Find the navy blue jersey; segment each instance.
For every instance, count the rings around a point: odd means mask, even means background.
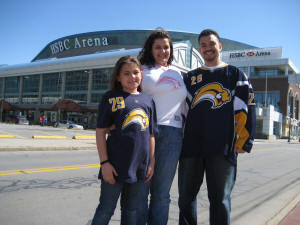
[[[151,97],[145,93],[131,94],[121,91],[108,91],[102,98],[101,103],[99,104],[97,128],[107,128],[114,124],[116,128],[110,132],[111,134],[107,139],[107,150],[108,158],[118,173],[116,180],[121,182],[132,183],[140,180],[144,180],[148,166],[149,161],[150,141],[150,134],[153,134],[157,132],[155,104]]]
[[[189,110],[186,121],[183,144],[183,148],[181,157],[195,157],[210,154],[222,154],[227,155],[235,159],[234,146],[236,146],[250,152],[252,147],[255,130],[255,110],[254,97],[252,87],[246,75],[236,67],[227,64],[224,66],[211,71],[208,69],[201,67],[187,73],[184,77],[184,81],[188,91],[187,101],[189,106]]]

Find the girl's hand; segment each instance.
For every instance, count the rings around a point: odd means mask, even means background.
[[[114,175],[117,176],[118,176],[117,172],[116,171],[112,165],[108,162],[101,166],[102,170],[102,174],[104,181],[110,184],[115,184],[116,180],[115,181]]]
[[[151,179],[154,173],[154,171],[155,159],[151,159],[153,160],[150,160],[147,171],[146,176],[146,180],[143,182],[145,183],[149,182]]]

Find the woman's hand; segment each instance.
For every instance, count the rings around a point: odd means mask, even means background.
[[[146,176],[146,180],[143,182],[145,183],[149,182],[151,179],[154,173],[154,171],[155,159],[151,159],[153,160],[150,160],[147,171]]]
[[[117,176],[118,176],[117,172],[116,171],[112,165],[108,162],[109,163],[104,163],[106,164],[101,165],[102,171],[102,176],[105,182],[109,183],[110,184],[115,184],[116,180],[115,181],[114,175]]]

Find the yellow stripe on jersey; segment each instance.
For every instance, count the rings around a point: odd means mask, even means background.
[[[242,148],[249,137],[250,135],[248,131],[245,127],[247,119],[247,115],[245,112],[241,111],[239,113],[235,114],[236,127],[235,128],[237,135],[238,135],[237,140],[235,144],[235,147],[242,149]]]

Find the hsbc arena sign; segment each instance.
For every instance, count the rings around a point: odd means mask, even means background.
[[[236,61],[255,60],[270,59],[281,58],[282,56],[282,48],[263,48],[261,49],[248,49],[236,51],[226,51],[222,52],[222,60],[225,61]]]
[[[63,40],[58,41],[50,45],[49,47],[51,51],[52,55],[63,52],[64,51],[72,49],[81,48],[92,47],[103,46],[107,46],[109,45],[108,38],[106,37],[85,38],[80,39],[76,37],[76,38],[71,39],[67,38]]]

